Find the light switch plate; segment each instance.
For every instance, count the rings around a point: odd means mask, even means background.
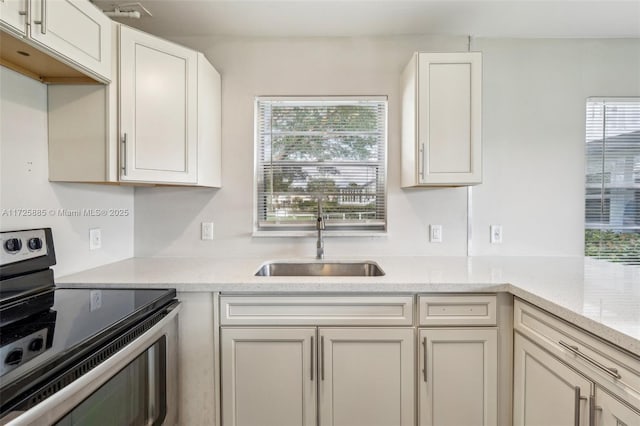
[[[491,244],[502,244],[503,234],[501,225],[491,225],[490,228],[490,240]]]

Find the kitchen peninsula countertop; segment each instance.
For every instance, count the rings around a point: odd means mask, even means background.
[[[384,276],[362,277],[255,277],[255,273],[265,261],[287,259],[244,258],[133,258],[62,277],[56,279],[58,287],[103,287],[174,288],[180,292],[269,293],[448,293],[471,292],[509,292],[640,357],[640,269],[582,257],[415,257],[373,256],[359,259],[328,258],[323,261],[371,260],[376,262],[385,272]],[[311,259],[296,258],[291,261],[315,261]]]

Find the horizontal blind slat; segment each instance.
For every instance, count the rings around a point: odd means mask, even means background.
[[[386,229],[386,100],[329,99],[301,101],[297,99],[276,101],[257,98],[257,141],[258,229],[314,228],[318,194],[322,194],[324,211],[328,227],[351,227],[381,230]]]
[[[585,227],[585,254],[606,260],[640,266],[640,98],[614,99],[601,99],[587,102],[586,147]]]

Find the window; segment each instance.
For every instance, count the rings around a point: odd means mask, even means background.
[[[386,97],[273,98],[259,97],[256,102],[256,230],[265,232],[285,231],[289,234],[299,231],[315,230],[319,198],[327,230],[357,233],[386,231],[386,174],[387,102]]]
[[[635,265],[640,265],[640,98],[591,98],[587,100],[586,116],[586,185],[585,208],[585,255],[612,261]]]

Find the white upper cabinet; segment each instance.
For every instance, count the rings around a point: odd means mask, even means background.
[[[19,39],[10,41],[8,35],[2,34],[3,47],[2,56],[4,63],[19,71],[23,69],[46,82],[58,83],[66,78],[75,78],[75,75],[65,73],[66,65],[100,82],[107,83],[111,80],[111,20],[87,0],[0,0],[0,27],[5,32]],[[18,55],[15,48],[16,43],[34,47],[45,55],[33,54],[27,50],[30,56]]]
[[[196,52],[131,28],[121,27],[120,38],[120,135],[122,143],[122,158],[120,177],[122,181],[197,183],[197,109],[198,57]]]
[[[482,179],[481,102],[482,66],[481,52],[466,52],[464,53],[415,53],[403,73],[402,128],[402,187],[429,186],[461,186],[481,183]]]
[[[0,28],[20,36],[26,36],[27,30],[27,16],[29,4],[29,0],[0,0]]]
[[[49,177],[51,181],[182,185],[216,187],[221,187],[221,82],[219,74],[201,53],[130,28],[114,24],[114,45],[119,48],[114,53],[114,81],[109,86],[71,85],[49,86],[48,94],[49,110]]]

